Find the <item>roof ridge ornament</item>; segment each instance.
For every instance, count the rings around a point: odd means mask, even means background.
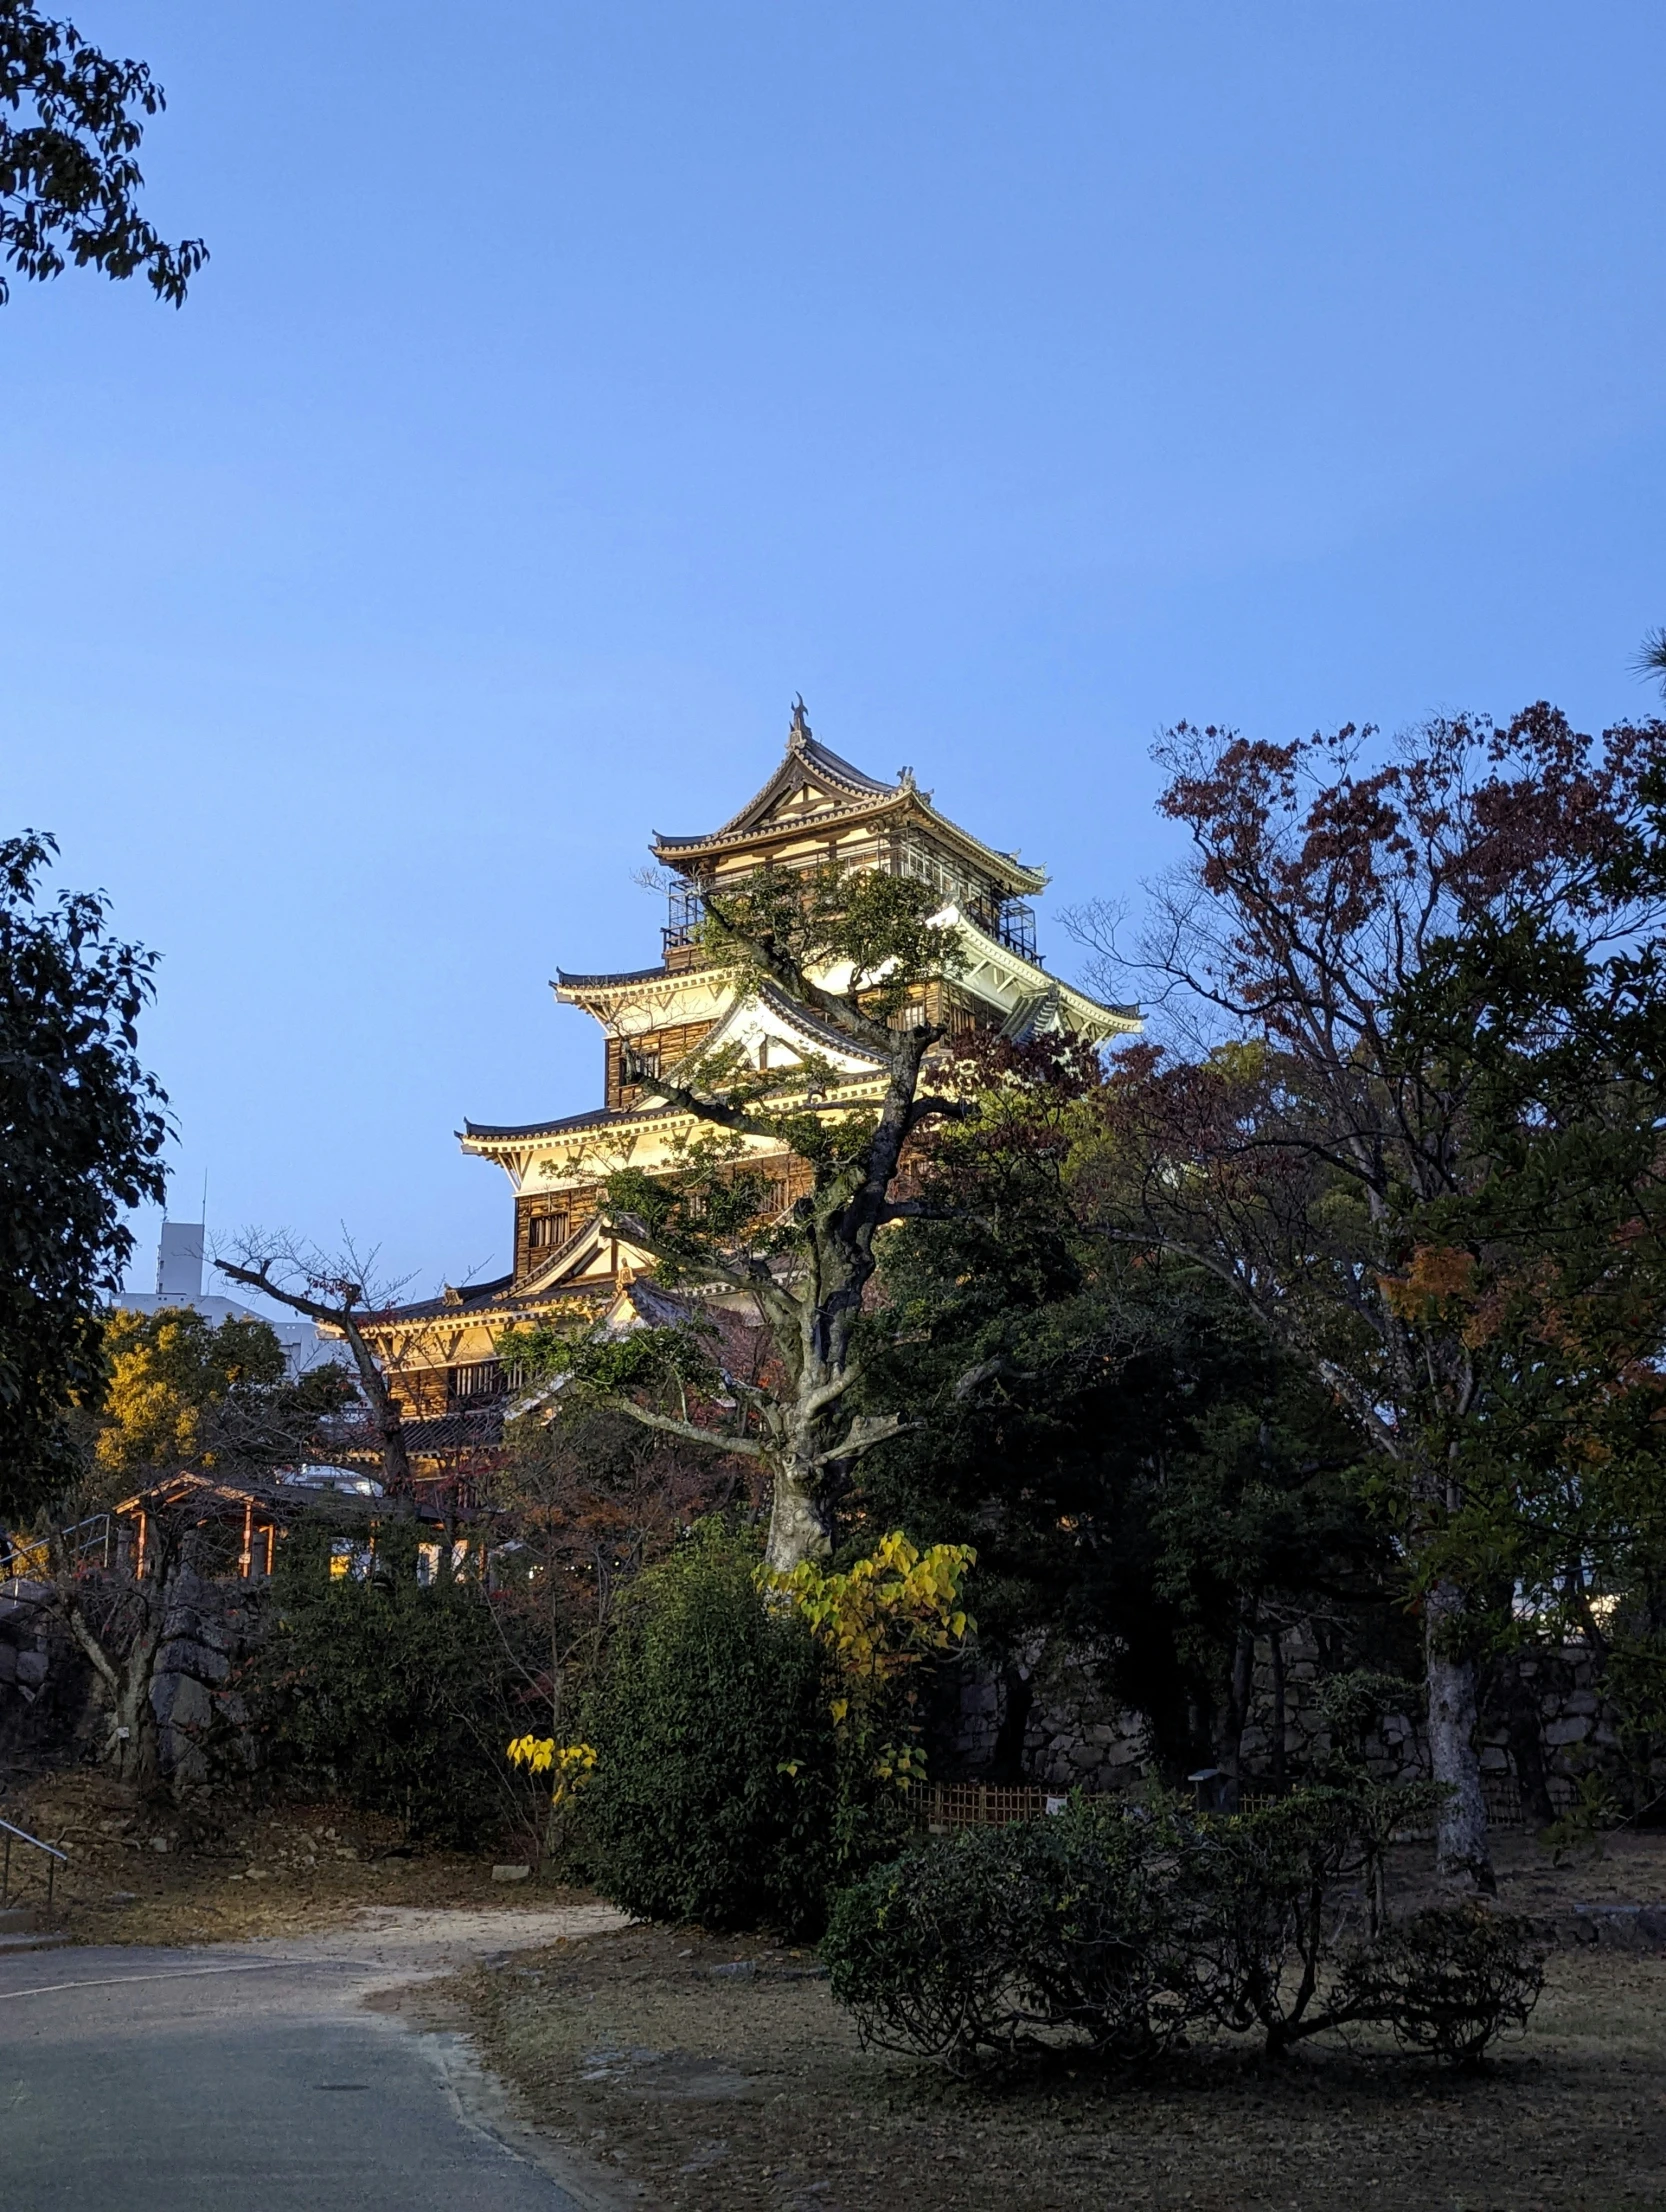
[[[801,752],[812,742],[813,734],[807,718],[807,713],[803,696],[795,695],[788,741],[790,751]]]

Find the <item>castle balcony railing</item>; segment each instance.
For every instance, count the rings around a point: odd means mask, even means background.
[[[1034,908],[1025,901],[1010,900],[997,904],[968,898],[963,909],[974,924],[1010,951],[1034,965],[1042,964],[1037,948]]]
[[[680,885],[669,889],[667,922],[662,931],[662,956],[695,943],[705,914],[705,896],[697,889]]]
[[[840,853],[840,866],[856,869],[874,868],[926,881],[957,905],[974,925],[1017,956],[1038,967],[1044,964],[1037,950],[1035,912],[1027,900],[990,898],[952,877],[940,863],[931,862],[915,848],[904,846],[899,853],[886,843],[874,843]],[[668,892],[668,920],[662,931],[662,958],[695,944],[707,909],[703,890],[678,884]],[[782,864],[787,872],[806,872],[825,863],[821,857],[804,856]],[[727,891],[746,879],[739,876],[724,883]]]

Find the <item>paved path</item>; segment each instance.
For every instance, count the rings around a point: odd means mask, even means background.
[[[401,1909],[374,1912],[352,1930],[283,1943],[177,1950],[108,1947],[37,1952],[0,1961],[0,2208],[8,2212],[489,2212],[592,2212],[629,2201],[617,2183],[581,2169],[516,2125],[502,2093],[461,2038],[415,2031],[392,2012],[365,2009],[369,1993],[445,1971],[466,1959],[620,1924],[606,1907],[445,1914]]]

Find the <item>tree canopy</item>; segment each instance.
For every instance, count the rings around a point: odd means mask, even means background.
[[[830,865],[804,873],[765,867],[730,892],[708,894],[701,942],[741,994],[768,988],[805,1013],[831,1044],[850,1044],[875,1065],[882,1093],[876,1103],[840,1098],[836,1067],[826,1054],[807,1053],[792,1069],[752,1067],[734,1045],[699,1050],[678,1069],[642,1075],[642,1087],[689,1115],[697,1130],[670,1175],[619,1167],[605,1179],[602,1216],[615,1233],[657,1258],[663,1282],[722,1287],[756,1308],[771,1356],[751,1375],[723,1359],[710,1331],[673,1323],[620,1342],[581,1340],[556,1327],[507,1337],[499,1352],[534,1372],[559,1373],[645,1425],[763,1462],[772,1481],[769,1565],[779,1574],[832,1549],[836,1508],[858,1459],[901,1425],[896,1410],[853,1411],[850,1395],[863,1370],[855,1339],[881,1230],[917,1207],[896,1190],[905,1150],[925,1123],[971,1112],[968,1102],[921,1088],[927,1056],[946,1031],[919,1011],[922,985],[954,971],[958,957],[953,931],[930,920],[939,897],[917,881]],[[808,1168],[809,1190],[772,1219],[756,1142],[793,1154]]]
[[[1190,831],[1194,860],[1162,894],[1143,955],[1171,1008],[1172,1039],[1123,1053],[1111,1087],[1098,1212],[1104,1234],[1205,1269],[1348,1410],[1370,1448],[1423,1620],[1434,1775],[1449,1788],[1441,1815],[1442,1861],[1489,1876],[1475,1737],[1477,1666],[1520,1589],[1576,1579],[1584,1542],[1566,1508],[1591,1501],[1592,1427],[1652,1420],[1666,1308],[1657,1234],[1662,1020],[1658,934],[1666,910],[1660,827],[1666,724],[1623,725],[1592,739],[1542,703],[1497,726],[1483,719],[1436,722],[1374,760],[1368,730],[1275,745],[1182,726],[1159,751],[1171,773],[1162,808]]]
[[[201,239],[167,244],[140,210],[138,195],[144,181],[136,159],[146,119],[163,110],[164,94],[143,62],[110,58],[86,41],[71,23],[45,15],[27,0],[0,0],[0,255],[27,280],[46,281],[72,262],[120,279],[142,272],[160,299],[182,306],[191,279],[209,257]],[[0,275],[0,305],[10,297],[6,280]]]
[[[65,891],[43,910],[37,880],[57,850],[51,838],[31,833],[0,843],[0,1511],[18,1518],[36,1508],[72,1470],[65,1418],[72,1402],[95,1403],[103,1384],[103,1302],[117,1291],[134,1243],[126,1212],[164,1197],[165,1095],[137,1057],[137,1021],[152,992],[154,955],[109,933],[103,896]]]

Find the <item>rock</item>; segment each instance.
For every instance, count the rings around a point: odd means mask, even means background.
[[[121,1890],[110,1892],[106,1901],[111,1908],[122,1908],[138,1902],[137,1893]]]
[[[1581,1741],[1590,1734],[1592,1725],[1588,1718],[1580,1715],[1551,1721],[1544,1729],[1544,1740],[1547,1746],[1559,1747]]]
[[[202,1683],[223,1682],[230,1670],[228,1658],[198,1638],[179,1637],[165,1645],[159,1656],[156,1672],[160,1674],[177,1674]]]
[[[530,1878],[532,1870],[530,1865],[497,1864],[492,1867],[491,1877],[494,1882],[515,1883],[526,1881]]]
[[[1587,1945],[1605,1944],[1627,1950],[1653,1952],[1666,1948],[1666,1906],[1626,1904],[1602,1905],[1573,1905],[1575,1943]]]
[[[48,1659],[45,1651],[25,1650],[17,1653],[16,1662],[16,1678],[19,1683],[36,1688],[44,1683],[48,1670]]]

